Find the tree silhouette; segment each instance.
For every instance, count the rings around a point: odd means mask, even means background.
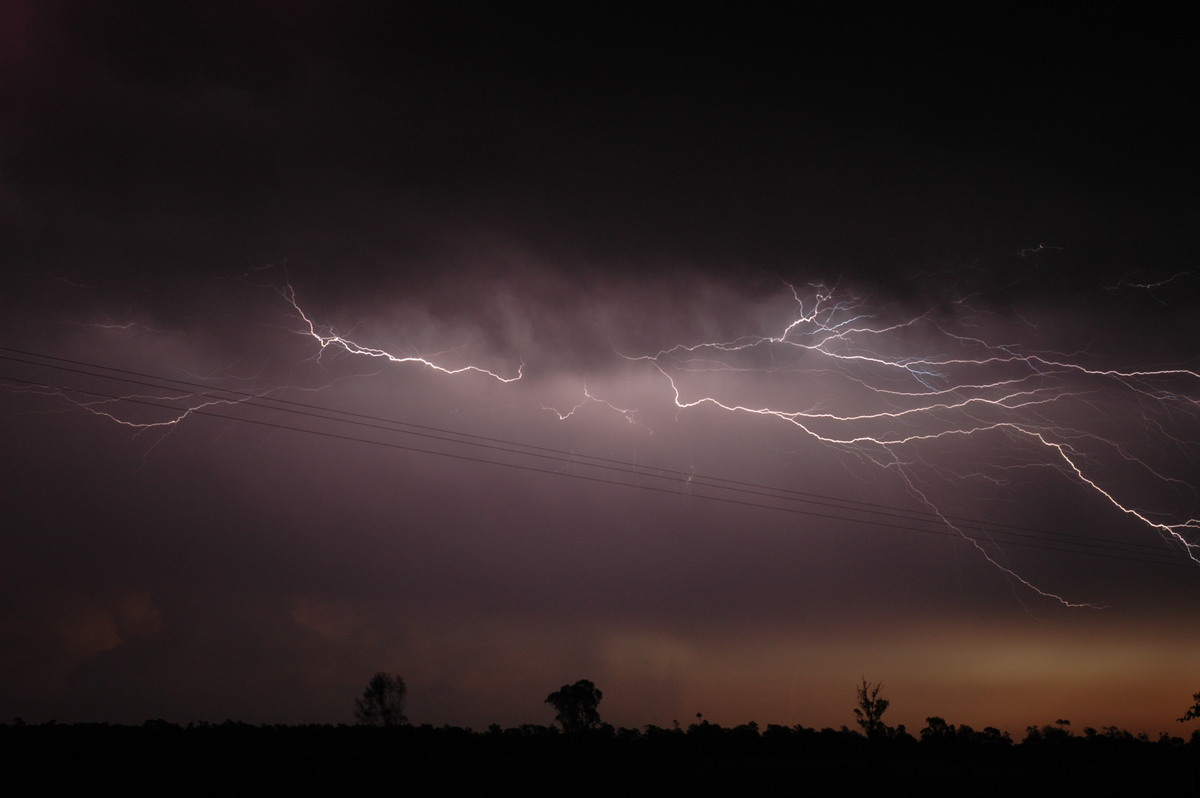
[[[1188,709],[1182,717],[1178,718],[1178,722],[1186,722],[1193,719],[1200,718],[1200,692],[1193,694],[1193,699],[1196,703],[1192,707]]]
[[[404,680],[398,675],[393,676],[384,672],[378,672],[371,679],[360,698],[356,699],[355,718],[360,724],[378,726],[393,726],[405,724],[408,720],[403,713],[406,696],[406,686]]]
[[[931,744],[943,744],[953,741],[958,733],[954,724],[949,724],[942,718],[938,716],[926,717],[927,726],[920,731],[921,742]]]
[[[600,725],[600,718],[597,707],[604,694],[589,680],[580,680],[572,685],[565,685],[559,690],[548,695],[544,702],[553,705],[557,712],[556,719],[562,726],[563,730],[568,733],[594,728]]]
[[[868,739],[878,739],[887,735],[888,727],[883,724],[881,717],[890,705],[889,700],[879,697],[882,684],[869,685],[864,676],[861,684],[857,689],[857,697],[858,707],[853,710],[858,723],[863,729]]]

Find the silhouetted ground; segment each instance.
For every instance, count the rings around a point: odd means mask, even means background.
[[[1007,737],[977,735],[970,739],[915,739],[906,735],[870,742],[854,732],[771,726],[763,733],[752,725],[728,729],[708,724],[682,729],[611,730],[564,735],[549,727],[531,726],[478,733],[451,727],[254,726],[237,723],[180,726],[152,720],[141,726],[86,724],[0,725],[0,749],[10,784],[31,783],[21,794],[48,794],[110,786],[124,794],[326,794],[368,790],[385,794],[476,795],[497,792],[520,795],[855,795],[904,794],[994,796],[1068,794],[1197,796],[1200,740],[1143,740],[1116,730],[1084,736],[1034,733],[1015,746]]]

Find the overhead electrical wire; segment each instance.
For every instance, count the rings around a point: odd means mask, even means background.
[[[987,535],[986,541],[971,537],[974,542],[1092,556],[1172,567],[1194,567],[1170,557],[1161,546],[1115,541],[1097,541],[1082,535],[1000,523],[985,523],[972,519],[783,488],[653,466],[638,465],[619,460],[336,409],[244,391],[223,388],[30,351],[0,346],[2,361],[180,394],[174,399],[199,398],[229,406],[246,406],[355,427],[592,469],[669,482],[687,490],[610,478],[415,446],[222,413],[210,408],[190,409],[167,404],[172,397],[129,396],[2,375],[0,379],[50,391],[150,407],[334,439],[629,488],[850,523],[957,538],[967,537],[962,529]],[[711,495],[696,489],[724,490],[728,495]],[[794,503],[824,508],[832,512],[803,509]],[[930,524],[940,528],[912,526],[912,522]],[[765,503],[765,499],[794,505]]]

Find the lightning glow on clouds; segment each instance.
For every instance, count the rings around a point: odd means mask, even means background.
[[[593,342],[593,351],[611,351],[607,362],[592,356],[589,373],[556,374],[554,363],[526,362],[513,352],[514,368],[448,361],[443,353],[396,352],[318,321],[289,283],[279,290],[293,331],[318,348],[292,357],[318,362],[329,381],[232,389],[214,380],[182,382],[139,373],[103,371],[137,390],[88,389],[70,379],[92,378],[104,364],[58,361],[33,353],[8,352],[8,359],[58,371],[62,380],[6,379],[9,389],[57,397],[108,421],[140,429],[170,429],[196,414],[263,405],[316,418],[315,434],[341,438],[349,416],[283,396],[322,390],[341,379],[372,380],[384,368],[427,370],[460,380],[488,380],[509,391],[519,382],[549,423],[576,424],[584,407],[619,426],[650,433],[687,415],[726,414],[753,421],[783,448],[824,452],[864,480],[890,481],[903,487],[911,506],[848,501],[822,493],[804,500],[810,515],[866,513],[865,524],[936,526],[963,539],[991,566],[1032,592],[1071,607],[1096,607],[1023,574],[1007,557],[1008,545],[1034,545],[1108,557],[1178,557],[1200,563],[1197,486],[1187,480],[1200,448],[1196,432],[1200,402],[1200,373],[1177,367],[1109,368],[1095,356],[1052,352],[1050,340],[1031,345],[1017,341],[1017,330],[965,301],[915,314],[822,284],[790,287],[790,296],[772,298],[767,320],[751,317],[723,323],[742,327],[734,337],[664,342],[655,352],[626,352],[630,339]],[[519,457],[518,468],[553,471],[620,485],[642,479],[636,486],[686,493],[700,487],[734,503],[790,500],[783,473],[740,484],[722,474],[699,474],[685,462],[635,463],[589,451],[552,449],[527,441],[439,429],[419,433],[459,447],[451,456],[513,466],[502,458]],[[1015,528],[978,510],[989,503],[1020,502],[1028,489],[1049,480],[1074,501],[1088,501],[1162,539],[1154,543]],[[562,406],[563,384],[577,384],[575,398]],[[288,428],[275,422],[218,414],[224,417]],[[372,364],[369,372],[352,365],[359,361]]]

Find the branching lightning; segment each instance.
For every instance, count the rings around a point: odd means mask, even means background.
[[[676,408],[682,411],[707,406],[731,413],[763,417],[790,425],[816,442],[854,454],[874,465],[899,472],[910,493],[976,548],[993,565],[1031,590],[1071,606],[1086,606],[1040,588],[996,560],[979,541],[948,520],[914,478],[913,466],[922,463],[921,445],[950,438],[1003,439],[1007,453],[1020,452],[1024,468],[1047,467],[1073,479],[1119,511],[1160,534],[1200,565],[1200,545],[1187,536],[1200,530],[1200,518],[1156,520],[1152,511],[1134,506],[1089,473],[1089,450],[1106,449],[1164,483],[1187,484],[1164,475],[1111,438],[1076,427],[1058,416],[1079,416],[1079,409],[1100,393],[1153,403],[1160,415],[1196,417],[1200,373],[1189,369],[1121,370],[1092,368],[1057,357],[1017,353],[1012,345],[991,345],[976,337],[951,334],[927,314],[897,323],[879,322],[856,301],[840,300],[824,286],[816,286],[809,303],[793,288],[797,312],[778,335],[679,345],[648,355],[626,357],[650,363],[665,380]],[[787,408],[725,400],[715,393],[687,390],[680,382],[697,373],[735,373],[763,370],[829,382],[832,374],[854,389],[840,395],[845,403],[871,407],[859,413]],[[920,326],[941,346],[971,353],[955,356],[884,352]],[[1141,414],[1140,421],[1183,449],[1195,443],[1171,436],[1154,417]],[[748,367],[741,360],[769,355],[769,369]],[[993,465],[992,480],[1013,465]]]
[[[397,355],[378,348],[361,345],[332,331],[321,332],[313,321],[301,308],[297,301],[294,289],[289,285],[283,295],[306,326],[306,334],[317,340],[322,352],[330,347],[339,348],[350,354],[382,359],[388,362],[396,364],[416,363],[448,375],[455,375],[474,372],[486,375],[502,383],[511,383],[519,380],[523,377],[524,362],[519,365],[515,375],[507,377],[479,366],[469,365],[456,368],[448,368],[422,356],[414,355]]]
[[[1070,607],[1096,607],[1049,591],[1008,564],[1002,548],[983,526],[952,512],[938,496],[969,484],[1010,495],[1032,480],[1048,474],[1160,537],[1167,546],[1200,565],[1200,518],[1194,516],[1200,490],[1187,479],[1200,455],[1200,371],[1180,367],[1124,370],[1098,367],[1088,357],[1029,350],[1017,343],[992,343],[978,331],[975,314],[963,301],[952,314],[927,313],[904,318],[818,284],[801,291],[791,287],[790,313],[779,317],[776,333],[676,344],[649,354],[619,353],[613,365],[642,371],[662,408],[675,415],[729,414],[797,438],[800,448],[823,457],[844,457],[895,478],[921,511],[816,496],[805,500],[826,509],[805,514],[874,513],[874,524],[904,529],[920,515],[968,543],[990,565],[1029,590]],[[104,378],[138,386],[133,393],[117,393],[5,376],[9,390],[55,397],[122,426],[167,432],[190,417],[233,406],[283,411],[334,423],[405,434],[555,463],[604,470],[605,477],[581,477],[611,484],[609,472],[663,480],[670,486],[648,489],[691,491],[693,487],[736,492],[735,505],[783,499],[786,490],[664,468],[644,468],[596,457],[319,408],[278,398],[284,390],[321,390],[290,384],[243,392],[105,368]],[[316,344],[315,361],[330,351],[375,361],[382,367],[415,366],[451,376],[486,378],[506,386],[527,379],[524,361],[509,375],[478,365],[447,365],[433,356],[394,352],[355,341],[315,321],[289,285],[278,291],[296,325],[291,331]],[[583,384],[581,399],[566,411],[540,404],[561,422],[572,422],[586,406],[596,406],[652,433],[650,415]],[[76,361],[11,350],[4,360],[55,369],[96,378]],[[134,407],[153,407],[150,421],[131,413]],[[329,437],[345,437],[341,432],[302,430]],[[103,330],[127,330],[137,325],[105,325]],[[362,440],[419,452],[411,446]],[[275,422],[238,419],[287,429]]]
[[[563,411],[544,405],[541,409],[554,413],[560,421],[565,421],[573,416],[588,404],[596,404],[614,411],[622,416],[630,424],[640,426],[652,433],[652,429],[640,421],[639,414],[636,409],[620,407],[607,400],[599,398],[591,393],[585,383],[583,387],[583,394],[584,398],[574,405],[569,410]]]

